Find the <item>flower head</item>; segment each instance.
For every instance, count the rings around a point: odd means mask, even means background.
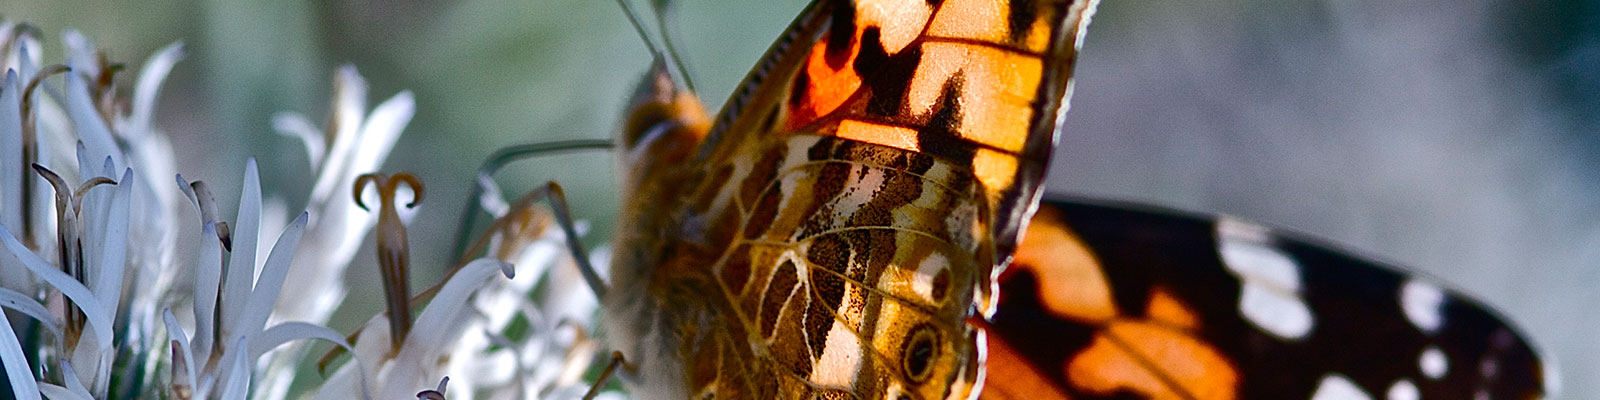
[[[67,63],[42,66],[38,32],[21,24],[0,21],[0,64],[6,71],[0,86],[0,306],[16,318],[0,324],[0,360],[11,386],[0,391],[22,399],[160,397],[179,399],[284,398],[292,382],[315,373],[294,368],[308,348],[288,344],[308,339],[326,340],[354,356],[307,394],[320,398],[444,398],[447,381],[452,398],[513,398],[580,393],[588,387],[580,378],[596,356],[588,333],[596,300],[581,292],[575,268],[556,268],[565,236],[550,228],[550,215],[527,198],[509,204],[495,197],[482,202],[496,219],[469,258],[458,263],[444,282],[414,294],[408,289],[409,250],[393,189],[402,181],[413,190],[412,207],[421,196],[421,181],[405,173],[385,180],[373,176],[415,111],[413,96],[404,91],[366,111],[366,84],[352,66],[337,70],[330,121],[320,129],[299,114],[281,113],[272,123],[281,133],[302,139],[315,174],[307,211],[277,214],[253,159],[245,164],[238,205],[218,204],[210,185],[175,173],[176,152],[153,122],[156,94],[184,52],[181,43],[164,48],[141,65],[129,98],[112,77],[128,68],[108,62],[85,36],[70,30],[63,34]],[[375,223],[391,306],[350,337],[323,326],[346,295],[341,275],[356,263],[354,255]],[[359,197],[363,181],[384,185],[381,208],[368,213]],[[296,295],[286,296],[283,288],[292,278]],[[223,209],[238,209],[231,221],[220,214]]]

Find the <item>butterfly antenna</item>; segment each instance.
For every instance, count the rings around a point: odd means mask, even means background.
[[[652,2],[657,20],[657,26],[667,54],[670,55],[670,60],[681,76],[686,88],[693,93],[698,93],[696,90],[680,52],[677,49],[671,35],[668,31],[666,20],[667,14],[672,10],[669,8],[670,0]]]
[[[617,0],[635,31],[646,44],[653,57],[659,60],[663,60],[672,67],[671,75],[675,81],[681,81],[682,86],[693,92],[694,87],[688,76],[687,71],[677,54],[675,47],[667,34],[664,22],[664,15],[665,1],[657,1],[652,9],[656,12],[657,32],[661,37],[661,44],[656,43],[649,29],[645,27],[645,21],[640,12],[635,8],[630,0]]]

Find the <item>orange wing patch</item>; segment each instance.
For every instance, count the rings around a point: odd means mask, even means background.
[[[1236,399],[1240,371],[1219,348],[1199,337],[1203,321],[1193,308],[1160,286],[1151,291],[1142,313],[1129,316],[1118,309],[1103,267],[1083,241],[1068,226],[1063,214],[1050,207],[1038,211],[1017,251],[1010,274],[1027,274],[1035,279],[1037,302],[1048,314],[1093,329],[1092,337],[1053,371],[1058,377],[1039,370],[1011,345],[992,332],[989,336],[991,378],[986,384],[985,399],[1030,398],[1069,398],[1056,384],[1064,382],[1069,390],[1096,395],[1139,394],[1142,399]]]
[[[834,14],[826,33],[812,45],[803,69],[795,74],[788,100],[788,114],[781,129],[788,132],[837,130],[841,136],[908,149],[895,135],[879,140],[842,125],[846,120],[919,130],[922,135],[939,136],[922,140],[942,141],[941,155],[967,162],[979,148],[1015,156],[1022,151],[1035,116],[1035,99],[1044,74],[1045,53],[1050,43],[1053,23],[1060,18],[1066,7],[1023,7],[1014,11],[1005,1],[957,0],[934,6],[918,0],[863,0]],[[993,187],[1005,187],[1009,182],[992,179]],[[928,152],[928,146],[916,146]]]
[[[1160,289],[1154,292],[1147,311],[1149,318],[1143,320],[1119,318],[1103,326],[1089,346],[1068,362],[1065,368],[1067,381],[1088,392],[1108,395],[1123,391],[1137,392],[1151,399],[1174,399],[1219,400],[1236,398],[1235,390],[1239,377],[1237,369],[1218,349],[1195,336],[1193,330],[1198,328],[1198,319],[1189,308]]]

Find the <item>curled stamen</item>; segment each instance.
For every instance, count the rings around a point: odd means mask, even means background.
[[[64,65],[57,64],[44,67],[26,85],[22,94],[20,107],[22,135],[22,156],[24,165],[33,165],[37,159],[36,117],[32,111],[33,95],[45,78],[71,70]],[[31,209],[34,190],[34,180],[24,178],[21,198],[23,202],[21,209]],[[31,232],[34,223],[32,213],[22,213],[23,232]],[[33,245],[31,235],[25,235],[29,245]]]
[[[104,177],[97,177],[85,182],[78,187],[77,193],[57,174],[45,167],[38,164],[31,164],[32,168],[55,188],[55,207],[57,214],[57,260],[62,271],[72,276],[80,282],[89,282],[82,264],[84,257],[81,239],[85,233],[81,217],[81,206],[82,196],[88,189],[101,184],[116,184],[116,182]],[[65,329],[68,349],[74,348],[81,337],[81,331],[86,322],[86,316],[74,305],[68,304],[65,314]]]
[[[354,199],[360,208],[369,209],[361,199],[361,195],[368,184],[375,184],[381,201],[376,230],[379,261],[384,282],[390,326],[391,342],[395,351],[400,348],[412,324],[410,293],[408,285],[409,259],[408,241],[405,228],[399,216],[395,198],[402,182],[410,187],[414,196],[405,207],[412,208],[422,199],[423,187],[417,176],[403,172],[390,177],[379,174],[365,174],[358,177],[353,187]]]
[[[418,400],[446,400],[445,393],[449,379],[448,377],[444,377],[439,384],[436,389],[420,391],[417,395]]]
[[[70,71],[70,68],[64,65],[57,64],[43,67],[28,83],[25,87],[21,99],[21,110],[24,146],[25,150],[31,149],[33,144],[36,140],[34,133],[36,125],[36,118],[32,112],[33,96],[36,90],[42,83],[44,79],[54,75]],[[31,151],[24,154],[31,154]]]

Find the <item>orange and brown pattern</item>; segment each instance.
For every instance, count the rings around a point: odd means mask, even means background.
[[[1237,399],[1282,398],[1536,399],[1550,394],[1544,380],[1549,372],[1528,342],[1510,323],[1469,298],[1434,283],[1240,221],[1072,201],[1045,201],[1032,222],[1012,266],[1000,278],[999,310],[987,325],[990,373],[983,399]]]
[[[609,340],[630,359],[629,383],[641,395],[665,398],[859,398],[924,399],[968,398],[981,379],[979,332],[967,319],[991,311],[990,275],[1008,260],[1019,231],[1033,209],[1064,101],[1075,52],[1094,1],[998,0],[898,1],[820,1],[808,7],[753,71],[708,129],[696,104],[659,69],[642,88],[623,139],[626,193],[613,262],[612,289],[605,299]]]

